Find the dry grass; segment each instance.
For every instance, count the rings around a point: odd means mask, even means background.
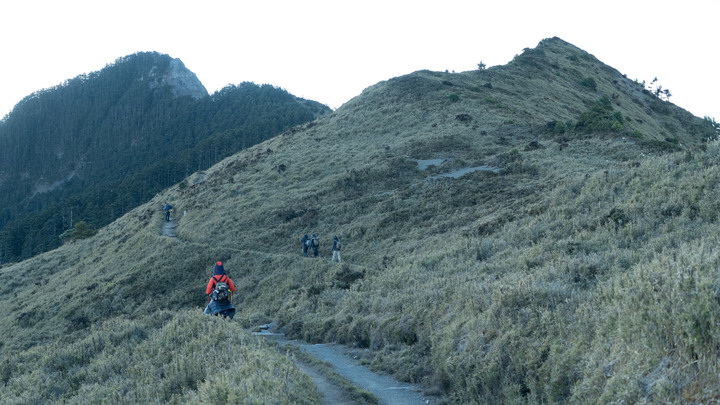
[[[4,403],[63,403],[78,404],[110,402],[120,404],[148,403],[169,404],[201,403],[207,404],[248,403],[258,404],[273,403],[284,404],[317,403],[318,397],[311,380],[279,354],[236,324],[213,317],[202,317],[190,311],[171,312],[159,311],[138,320],[119,317],[95,325],[85,337],[71,343],[61,341],[33,348],[11,357],[14,362],[4,364],[5,385],[2,389]]]
[[[419,71],[368,88],[333,114],[222,161],[182,187],[172,187],[93,237],[0,270],[3,394],[30,385],[28,374],[10,366],[21,355],[24,364],[46,364],[52,345],[77,345],[93,338],[96,329],[129,319],[167,331],[147,332],[148,336],[183,336],[169,325],[203,325],[209,321],[198,315],[213,260],[223,260],[239,288],[236,323],[248,327],[275,320],[287,333],[310,341],[335,341],[375,349],[373,366],[446,391],[458,403],[708,402],[717,397],[719,143],[705,141],[713,133],[702,121],[666,103],[660,104],[638,86],[589,55],[556,39],[518,56],[509,66],[459,74]],[[603,94],[623,116],[623,129],[599,133],[556,132],[546,124],[552,121],[576,121]],[[160,237],[161,205],[170,199],[181,213],[177,239]],[[298,242],[304,233],[317,233],[321,238],[321,259],[303,259]],[[504,168],[499,173],[477,172],[459,178],[434,180],[425,179],[454,169],[484,165]],[[194,377],[179,394],[183,400],[208,393],[203,390],[211,377]],[[330,263],[330,248],[333,234],[343,238],[343,265]],[[25,291],[26,279],[40,282],[40,297],[35,302],[13,296]],[[80,393],[71,378],[59,374],[64,399]],[[416,159],[448,158],[441,166],[419,171]],[[245,391],[243,395],[284,395],[285,385],[268,394],[261,385]],[[169,312],[161,312],[168,321],[154,321],[149,315],[161,311],[181,311],[182,323]],[[113,346],[130,344],[131,336],[118,337]],[[139,381],[129,392],[143,392],[149,388]],[[592,76],[596,91],[579,83]],[[224,377],[228,387],[236,387],[231,372]],[[161,299],[147,287],[159,286]]]

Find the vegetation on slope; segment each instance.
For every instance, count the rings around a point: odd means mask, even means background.
[[[214,317],[200,317],[188,311],[161,311],[140,319],[116,317],[97,326],[83,338],[69,344],[60,342],[28,350],[13,357],[3,365],[3,402],[8,403],[58,403],[79,404],[111,402],[117,404],[174,404],[205,403],[209,404],[250,403],[306,404],[317,403],[318,397],[311,380],[275,351],[266,347],[263,342],[238,326]]]
[[[200,305],[204,305],[204,286],[209,278],[211,260],[221,255],[221,251],[189,249],[176,239],[160,236],[159,228],[164,218],[153,215],[155,204],[134,211],[100,231],[95,237],[79,240],[26,261],[0,269],[2,280],[2,340],[0,344],[0,397],[11,403],[85,403],[89,402],[138,403],[235,403],[241,400],[251,403],[317,403],[317,392],[310,379],[300,374],[290,361],[242,328],[240,324],[202,315]]]
[[[197,99],[187,95],[178,97],[176,88],[164,84],[164,77],[174,73],[169,70],[173,60],[168,56],[155,53],[139,53],[122,58],[98,72],[79,76],[51,89],[40,91],[22,100],[5,119],[0,131],[0,263],[27,258],[60,245],[58,236],[82,220],[95,228],[105,225],[152,197],[157,192],[183,179],[193,172],[204,169],[241,149],[263,141],[289,128],[331,111],[318,103],[299,99],[278,88],[250,83],[228,86],[212,95]]]
[[[0,270],[3,343],[0,395],[29,384],[31,369],[47,360],[31,356],[61,341],[66,346],[89,339],[96,327],[129,319],[159,326],[148,333],[152,336],[175,322],[210,323],[199,314],[211,262],[222,259],[239,289],[236,322],[247,328],[273,320],[288,334],[312,341],[336,341],[374,350],[373,367],[444,390],[456,403],[506,403],[709,402],[717,398],[720,337],[715,326],[720,309],[717,262],[720,142],[712,125],[656,97],[586,53],[555,38],[523,53],[507,66],[459,74],[418,72],[375,85],[328,117],[308,123],[233,156],[167,190],[91,237]],[[178,238],[160,237],[161,203],[168,199],[188,214],[179,218]],[[299,243],[302,234],[313,232],[321,236],[321,259],[302,258]],[[42,299],[33,304],[16,298],[29,278],[43,287]],[[330,241],[336,233],[344,241],[343,264],[330,263]],[[456,179],[441,176],[458,169],[484,166],[502,169],[496,172],[479,170]],[[443,162],[422,171],[417,161],[430,159]],[[18,355],[27,369],[12,368]],[[72,386],[70,378],[60,375],[59,384]],[[149,285],[161,288],[159,300]],[[188,382],[188,396],[198,391]]]

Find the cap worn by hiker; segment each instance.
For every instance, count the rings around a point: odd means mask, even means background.
[[[215,263],[213,271],[213,275],[225,275],[225,272],[223,264],[221,261],[219,261]]]

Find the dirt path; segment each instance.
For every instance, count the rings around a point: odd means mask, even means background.
[[[380,404],[397,405],[434,404],[438,403],[437,398],[424,396],[420,387],[411,384],[400,382],[390,376],[378,374],[359,364],[357,360],[348,354],[347,350],[342,346],[334,344],[311,344],[296,340],[286,340],[283,334],[260,332],[256,334],[276,341],[282,346],[291,345],[300,349],[315,358],[331,365],[334,372],[348,380],[357,387],[374,395],[378,400]],[[352,397],[311,365],[304,363],[296,363],[300,369],[314,380],[323,398],[323,404],[350,404],[355,403]]]
[[[339,387],[312,366],[304,362],[296,361],[295,364],[297,365],[301,372],[307,375],[312,379],[321,395],[321,405],[352,405],[356,403],[352,396]]]
[[[163,222],[162,231],[162,236],[176,237],[175,233],[175,229],[178,225],[176,219],[173,218],[172,217],[170,221],[165,221]]]

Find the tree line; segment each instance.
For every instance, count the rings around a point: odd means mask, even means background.
[[[98,72],[78,76],[52,88],[39,91],[23,99],[0,123],[0,263],[24,259],[56,247],[62,242],[58,236],[81,220],[95,228],[103,226],[149,199],[159,191],[182,180],[193,172],[207,168],[229,155],[270,138],[293,126],[312,120],[314,111],[330,112],[326,106],[301,100],[277,87],[246,82],[239,85],[230,85],[211,95],[197,99],[190,96],[176,96],[169,85],[160,85],[149,79],[148,71],[168,75],[171,57],[153,52],[135,54],[120,59]]]

